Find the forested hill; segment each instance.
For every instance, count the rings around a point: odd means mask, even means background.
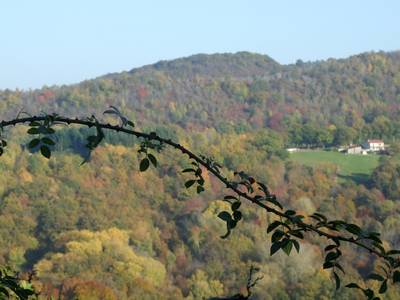
[[[301,242],[301,252],[287,256],[281,251],[270,257],[271,236],[266,229],[276,218],[244,201],[240,208],[243,219],[227,239],[220,238],[226,231],[226,225],[217,215],[231,207],[222,200],[227,191],[209,172],[203,171],[205,192],[197,194],[194,185],[186,190],[185,183],[193,176],[181,171],[192,166],[187,158],[167,148],[160,152],[150,150],[157,158],[157,167],[152,166],[145,172],[139,172],[143,153],[138,153],[140,141],[130,136],[105,132],[107,138],[92,153],[90,162],[80,165],[94,129],[57,125],[49,136],[56,142],[49,160],[28,150],[35,135],[27,134],[27,125],[1,131],[1,138],[7,141],[0,163],[0,266],[9,266],[23,275],[28,270],[35,270],[35,285],[45,299],[160,299],[193,300],[244,293],[250,265],[258,266],[263,279],[256,284],[253,296],[254,300],[322,299],[359,300],[365,298],[361,292],[343,288],[336,291],[330,272],[322,268],[327,240],[307,235]],[[235,171],[244,171],[267,185],[285,207],[306,216],[318,211],[333,220],[342,219],[369,231],[380,232],[385,248],[400,249],[400,144],[394,141],[400,134],[400,52],[360,54],[347,59],[280,65],[267,56],[242,52],[234,54],[199,55],[155,64],[117,74],[111,74],[74,85],[42,88],[34,91],[0,91],[0,120],[24,116],[28,113],[55,112],[62,115],[87,117],[94,114],[104,122],[118,123],[114,116],[101,114],[111,105],[116,106],[144,132],[154,131],[220,163],[223,175],[232,179]],[[360,139],[381,137],[392,144],[388,155],[357,156],[365,162],[372,157],[373,173],[341,172],[339,164],[327,163],[309,166],[298,163],[284,148],[292,144],[337,145]],[[342,285],[353,281],[375,289],[370,280],[363,281],[378,266],[374,257],[357,248],[346,247],[340,260],[347,273]],[[390,285],[385,300],[400,300],[400,290]]]
[[[193,130],[214,127],[220,132],[241,132],[267,127],[279,131],[289,144],[338,144],[370,137],[381,138],[398,137],[400,125],[400,51],[394,52],[365,53],[344,59],[304,63],[300,61],[292,65],[281,65],[267,56],[245,52],[230,54],[198,55],[170,61],[163,61],[127,72],[111,74],[71,86],[49,87],[27,92],[15,91],[1,91],[0,96],[1,117],[13,117],[21,107],[28,112],[53,111],[69,115],[80,115],[94,112],[98,114],[111,104],[123,109],[129,116],[143,124],[174,124]]]

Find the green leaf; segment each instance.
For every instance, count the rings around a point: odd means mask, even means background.
[[[271,256],[277,252],[281,247],[281,242],[280,241],[273,243],[271,246],[270,250],[270,254]]]
[[[300,230],[290,230],[288,233],[291,235],[301,239],[305,238],[304,237],[304,236],[301,232]]]
[[[34,148],[39,145],[40,141],[39,139],[35,138],[36,139],[32,139],[29,143],[28,146],[30,149]]]
[[[388,255],[396,255],[400,254],[400,250],[391,250],[386,253]]]
[[[271,242],[274,242],[272,243],[279,241],[285,234],[282,230],[278,229],[276,229],[272,235],[271,238]]]
[[[54,129],[49,127],[50,128],[45,128],[44,131],[45,134],[54,134],[55,132],[55,130]]]
[[[350,288],[354,288],[361,289],[359,285],[355,283],[350,283],[348,284],[344,287]]]
[[[5,288],[1,286],[0,287],[0,295],[3,295],[7,297],[8,298],[10,297],[9,293],[6,288]]]
[[[279,221],[275,221],[273,222],[269,225],[267,229],[267,233],[270,233],[271,232],[276,228],[281,225],[283,224]]]
[[[186,188],[190,188],[196,181],[197,180],[189,180],[185,182],[185,186]]]
[[[369,289],[364,289],[363,291],[364,295],[368,297],[369,299],[373,297],[374,293],[371,289],[367,288]]]
[[[325,261],[331,261],[337,259],[340,255],[340,253],[336,252],[331,252],[327,253],[327,254],[325,258]]]
[[[219,213],[218,216],[221,219],[227,222],[231,220],[232,220],[230,213],[226,211],[223,211]]]
[[[338,247],[337,245],[330,245],[326,246],[324,250],[326,251],[326,252],[334,249]]]
[[[41,125],[40,123],[36,121],[32,121],[29,125],[31,127],[37,127]]]
[[[294,246],[297,252],[298,254],[300,250],[300,245],[298,241],[296,240],[292,240]]]
[[[326,269],[333,268],[334,264],[332,262],[328,261],[329,262],[324,262],[323,267],[323,269]]]
[[[282,245],[281,247],[284,252],[289,256],[291,252],[293,245],[292,240],[288,239],[282,241]]]
[[[148,158],[143,158],[140,163],[140,167],[139,167],[141,172],[142,172],[146,171],[149,167],[150,163]]]
[[[384,277],[380,275],[375,273],[371,273],[368,277],[368,279],[370,279],[380,281],[384,281]]]
[[[197,193],[199,194],[205,190],[204,187],[199,185],[198,187],[197,185]]]
[[[235,211],[239,209],[241,205],[241,202],[239,201],[235,201],[237,202],[234,202],[231,206],[232,211]]]
[[[227,231],[225,235],[221,236],[220,237],[220,238],[225,239],[230,235],[231,231],[227,223]]]
[[[395,283],[400,282],[400,271],[394,271],[393,276],[393,283]]]
[[[310,217],[315,219],[321,222],[326,223],[327,221],[327,220],[326,216],[323,215],[319,213],[315,213],[310,216]]]
[[[358,235],[361,233],[361,228],[358,226],[354,224],[347,224],[345,227],[345,229],[349,232],[353,234]]]
[[[237,221],[232,219],[231,219],[227,221],[227,224],[230,229],[232,229],[236,227],[237,223]]]
[[[43,137],[41,140],[44,144],[51,145],[55,145],[55,142],[51,139],[47,137]]]
[[[39,134],[39,129],[37,128],[29,128],[27,132],[27,133],[32,135]]]
[[[155,156],[154,155],[149,153],[147,156],[150,161],[154,167],[157,167],[157,160]]]
[[[224,200],[238,200],[238,198],[234,196],[230,195],[226,195],[228,196],[224,196]]]
[[[242,213],[240,211],[236,210],[233,212],[233,217],[235,221],[240,221],[242,218]]]
[[[385,279],[382,283],[380,287],[379,292],[381,294],[385,293],[387,290],[387,279]]]
[[[336,272],[333,272],[333,273],[335,280],[336,285],[336,289],[337,291],[340,287],[340,279]]]
[[[285,213],[285,215],[290,216],[294,215],[297,213],[293,210],[287,210]]]
[[[48,146],[43,145],[40,147],[40,151],[42,155],[48,159],[51,157],[51,152]]]

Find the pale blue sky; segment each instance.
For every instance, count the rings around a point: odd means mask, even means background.
[[[171,59],[198,53],[250,51],[269,55],[280,63],[293,63],[299,58],[306,61],[333,57],[337,58],[372,50],[400,50],[400,0],[394,0],[235,0],[124,0],[1,0],[0,8],[0,88],[36,88],[45,85],[74,83],[112,72],[127,70],[164,59]]]

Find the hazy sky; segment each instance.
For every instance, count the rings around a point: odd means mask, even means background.
[[[337,58],[372,50],[400,50],[400,0],[240,0],[108,0],[0,0],[0,88],[36,88],[45,85],[74,83],[112,72],[127,70],[164,59],[171,59],[198,53],[250,51],[269,55],[280,63],[293,63],[299,58],[306,61],[333,57]]]

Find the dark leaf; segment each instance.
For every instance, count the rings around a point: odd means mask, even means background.
[[[235,210],[233,213],[233,217],[235,221],[240,221],[242,218],[242,213],[239,211]]]
[[[227,222],[231,220],[232,219],[230,213],[226,211],[223,211],[219,213],[218,216],[221,219]]]
[[[340,287],[340,279],[336,272],[333,272],[333,273],[335,280],[336,285],[336,289],[337,291]]]
[[[276,242],[282,238],[285,234],[282,230],[278,229],[276,229],[272,235],[271,240],[272,243]]]
[[[305,238],[304,237],[300,230],[290,230],[288,233],[291,235],[301,239]]]
[[[374,294],[374,293],[371,289],[367,288],[369,289],[364,289],[363,291],[364,295],[370,298],[372,298]]]
[[[285,215],[290,216],[294,215],[297,213],[293,210],[287,210],[285,213]]]
[[[354,288],[361,289],[356,283],[350,283],[348,284],[344,287],[350,288]]]
[[[229,227],[227,223],[227,231],[225,235],[221,236],[219,236],[223,239],[227,238],[230,234],[231,232],[230,228]]]
[[[195,172],[195,170],[191,168],[186,168],[188,169],[185,169],[181,172],[184,173],[191,172]]]
[[[371,273],[368,277],[368,279],[370,279],[380,281],[384,281],[384,277],[380,275],[375,273]]]
[[[331,261],[337,259],[340,255],[340,253],[336,252],[331,252],[327,253],[327,254],[325,258],[325,261]]]
[[[394,271],[393,276],[393,283],[395,283],[400,282],[400,271]]]
[[[43,137],[41,140],[44,144],[51,145],[55,145],[55,142],[51,139],[47,137]]]
[[[197,185],[197,193],[199,194],[205,190],[204,187],[199,185],[198,187]]]
[[[55,132],[56,131],[52,128],[48,127],[49,128],[45,128],[43,131],[43,133],[48,134],[54,134]]]
[[[269,233],[282,224],[280,221],[275,221],[273,222],[269,225],[267,229],[267,233]]]
[[[284,252],[289,256],[291,252],[293,245],[292,240],[288,239],[282,241],[282,245],[281,247]]]
[[[241,204],[241,202],[239,201],[235,201],[237,202],[234,202],[231,206],[232,211],[238,210],[240,208]]]
[[[27,133],[32,135],[37,134],[39,134],[39,132],[38,128],[29,128],[27,132]]]
[[[328,261],[329,262],[326,262],[323,264],[323,268],[326,269],[332,268],[334,265],[332,262]]]
[[[7,297],[8,298],[10,297],[9,293],[6,288],[5,288],[1,286],[0,287],[0,295],[3,295]]]
[[[224,197],[224,200],[230,200],[230,199],[234,200],[238,200],[237,197],[230,195],[228,195]]]
[[[186,188],[190,188],[196,181],[197,180],[189,180],[185,182],[185,186]]]
[[[48,146],[43,145],[40,147],[40,151],[42,155],[48,159],[51,157],[51,152]]]
[[[296,240],[292,240],[294,246],[297,252],[298,254],[300,250],[300,245],[298,241]]]
[[[143,158],[140,163],[140,167],[139,168],[141,172],[143,172],[147,170],[149,168],[150,162],[148,158]]]
[[[41,125],[40,123],[36,121],[32,121],[29,125],[31,127],[37,127]]]
[[[280,241],[273,243],[271,246],[270,250],[270,254],[271,256],[277,252],[281,247],[281,242]]]
[[[36,138],[32,140],[31,140],[28,145],[28,146],[30,149],[34,148],[39,145],[40,141],[40,140]]]
[[[152,154],[149,153],[148,156],[148,158],[154,167],[157,167],[157,161],[156,157]]]
[[[347,224],[345,227],[345,229],[349,232],[353,234],[358,235],[361,233],[361,228],[358,226],[354,224]]]
[[[383,281],[380,287],[379,292],[381,294],[385,293],[387,290],[387,279]]]
[[[329,251],[333,249],[337,248],[337,245],[329,245],[325,247],[325,251]]]
[[[227,223],[228,227],[231,229],[235,228],[237,224],[237,221],[232,219],[230,220],[228,220]]]

